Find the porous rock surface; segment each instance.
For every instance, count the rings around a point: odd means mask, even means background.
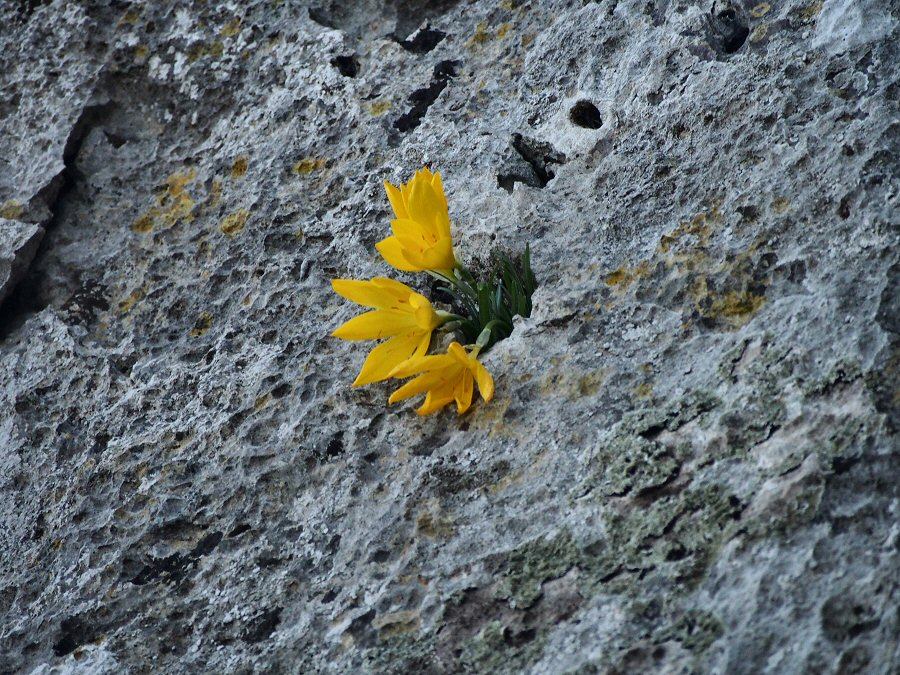
[[[775,0],[760,2],[471,0],[152,2],[0,2],[0,280],[5,298],[0,332],[0,671],[30,673],[256,672],[489,673],[896,673],[900,664],[900,463],[898,459],[900,324],[898,241],[898,16],[890,0]],[[423,164],[443,173],[460,256],[476,265],[498,245],[516,251],[530,242],[538,280],[534,313],[483,358],[498,384],[494,402],[419,419],[408,405],[387,406],[390,384],[350,389],[368,347],[327,335],[359,309],[332,293],[329,280],[391,274],[373,244],[388,234],[390,212],[381,181],[406,181]],[[429,294],[427,276],[399,275]]]

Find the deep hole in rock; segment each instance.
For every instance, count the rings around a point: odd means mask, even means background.
[[[513,133],[511,140],[511,145],[513,149],[524,162],[518,161],[522,168],[514,167],[512,171],[497,173],[498,186],[511,193],[516,182],[520,182],[533,187],[543,188],[555,177],[555,173],[549,167],[553,164],[564,164],[567,160],[565,155],[556,150],[551,144],[526,137],[519,133]]]
[[[56,656],[65,656],[71,653],[80,646],[92,641],[97,636],[97,629],[91,626],[84,616],[73,616],[62,621],[60,628],[60,634],[53,646],[53,651]]]
[[[423,54],[432,50],[446,37],[447,33],[434,29],[427,25],[405,39],[396,35],[392,36],[401,47],[407,51],[418,54]]]
[[[734,54],[743,46],[749,34],[749,27],[733,8],[727,8],[714,16],[711,20],[711,29],[714,36],[713,47],[725,54]]]
[[[434,68],[431,80],[428,86],[415,91],[407,98],[413,107],[394,122],[394,127],[401,132],[406,132],[418,126],[430,107],[437,99],[441,92],[445,89],[451,78],[456,76],[460,61],[440,61]]]
[[[332,58],[331,63],[344,77],[355,77],[358,75],[360,67],[358,59],[355,54],[351,54],[347,55],[339,55]]]
[[[36,263],[49,251],[50,239],[47,235],[58,223],[66,201],[77,188],[78,173],[74,162],[88,133],[96,126],[100,126],[113,110],[115,103],[86,106],[71,129],[63,150],[63,170],[48,183],[33,199],[45,203],[51,217],[42,224],[46,233],[30,263],[28,269],[0,306],[0,340],[4,339],[31,316],[40,312],[50,303],[46,274],[40,271]],[[65,309],[76,310],[76,315],[81,316],[80,309],[86,309],[89,314],[103,306],[105,300],[96,293],[99,289],[91,287],[93,282],[87,279],[70,298]]]
[[[600,112],[596,106],[591,102],[587,100],[580,100],[570,109],[569,118],[573,124],[583,128],[594,129],[599,129],[602,125],[602,120]]]

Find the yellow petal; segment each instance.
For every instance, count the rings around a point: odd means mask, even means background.
[[[385,181],[384,184],[389,201],[397,218],[408,218],[408,213],[400,189]]]
[[[441,178],[440,172],[435,172],[431,180],[431,183],[435,192],[441,199],[445,213],[448,209],[447,202]]]
[[[474,381],[471,373],[468,369],[461,372],[461,376],[454,389],[454,397],[457,404],[458,413],[462,414],[468,410],[472,402],[473,388]]]
[[[447,360],[446,355],[432,355],[411,359],[406,362],[401,364],[390,373],[391,377],[398,378],[405,378],[422,372],[438,370],[453,365],[453,363]]]
[[[435,215],[446,208],[441,198],[439,198],[429,180],[425,181],[419,180],[413,185],[407,206],[410,219],[426,224],[429,229],[434,228]]]
[[[361,371],[352,386],[356,387],[388,379],[392,370],[398,365],[412,357],[419,347],[423,337],[419,332],[410,333],[396,336],[375,347],[368,355]],[[430,340],[430,334],[425,336],[425,340]]]
[[[419,330],[412,313],[389,310],[374,310],[353,318],[346,322],[332,333],[332,336],[347,340],[368,340],[381,338]]]
[[[438,239],[437,230],[433,222],[422,222],[409,219],[395,219],[391,221],[391,229],[396,238],[403,243],[408,239],[413,246],[419,245],[423,242],[430,244],[435,243]]]
[[[452,395],[440,395],[436,393],[429,392],[422,406],[416,410],[418,415],[422,416],[430,414],[439,410],[455,400]]]
[[[491,401],[494,394],[494,382],[491,375],[483,365],[474,359],[473,369],[475,378],[477,381],[482,398],[486,401]]]
[[[335,292],[345,298],[364,306],[382,309],[397,309],[401,304],[405,303],[413,292],[410,288],[398,282],[382,278],[376,278],[370,281],[339,279],[332,279],[332,287]]]
[[[389,399],[389,403],[393,404],[434,388],[440,388],[442,382],[441,371],[435,372],[427,372],[406,383],[392,393]],[[452,391],[450,394],[452,400]]]
[[[407,258],[422,264],[425,269],[438,270],[451,270],[456,266],[456,262],[451,243],[447,240],[441,240],[435,245],[427,249],[417,256],[406,253]]]
[[[382,255],[386,262],[395,268],[402,271],[422,271],[424,268],[411,264],[404,256],[399,242],[395,237],[391,236],[377,243],[376,248]]]
[[[446,239],[452,243],[451,225],[449,216],[446,210],[444,210],[435,215],[435,229],[440,240],[441,239]]]

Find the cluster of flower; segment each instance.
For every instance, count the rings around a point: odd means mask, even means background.
[[[393,392],[389,399],[390,404],[425,392],[425,403],[416,411],[421,415],[430,414],[455,401],[460,415],[470,408],[476,381],[483,400],[491,401],[495,385],[490,374],[478,360],[479,354],[512,331],[512,318],[515,314],[530,315],[532,294],[535,286],[527,248],[518,265],[501,256],[495,277],[479,283],[458,260],[453,249],[447,201],[439,174],[423,168],[406,184],[398,188],[386,182],[385,189],[396,217],[391,223],[393,234],[375,245],[386,261],[398,270],[410,272],[425,272],[444,283],[443,291],[453,298],[455,313],[434,308],[428,299],[404,284],[392,279],[377,277],[367,281],[333,279],[332,284],[335,293],[373,310],[349,320],[331,334],[346,340],[372,340],[389,338],[370,352],[353,386],[359,386],[392,378],[416,377]],[[440,328],[460,332],[471,344],[464,346],[453,340],[445,354],[427,355],[433,332]]]

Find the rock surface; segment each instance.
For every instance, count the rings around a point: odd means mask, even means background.
[[[5,293],[0,330],[0,671],[31,673],[215,672],[894,673],[900,668],[900,390],[900,262],[898,254],[899,50],[897,9],[887,0],[797,0],[721,3],[673,0],[298,2],[288,0],[204,3],[5,2],[0,9],[0,281]],[[530,242],[539,283],[533,315],[484,357],[498,385],[494,402],[419,419],[408,405],[387,407],[388,384],[350,389],[366,348],[327,335],[356,309],[330,291],[329,279],[390,274],[373,245],[388,233],[389,206],[381,182],[405,180],[424,163],[443,173],[460,254],[471,261]],[[45,230],[39,250],[23,255],[19,233]],[[423,277],[401,275],[427,293]]]

